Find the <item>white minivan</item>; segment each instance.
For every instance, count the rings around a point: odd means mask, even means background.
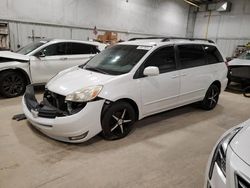
[[[104,138],[111,140],[123,138],[132,130],[135,122],[147,116],[195,102],[199,102],[204,109],[209,110],[213,109],[216,105],[218,101],[220,92],[225,89],[227,82],[227,67],[224,59],[215,45],[212,41],[203,39],[169,38],[138,38],[130,41],[117,44],[103,51],[90,60],[87,64],[62,71],[49,81],[46,87],[43,101],[38,103],[34,95],[33,85],[27,87],[26,92],[23,98],[23,110],[28,120],[38,129],[50,137],[59,140],[67,142],[82,142],[87,140],[101,132]]]
[[[5,51],[0,51],[0,95],[4,97],[15,97],[23,94],[25,90],[26,85],[30,83],[37,84],[44,84],[51,78],[59,72],[65,69],[78,65],[80,65],[88,61],[92,57],[104,49],[105,49],[106,45],[98,42],[86,41],[73,40],[57,39],[42,39],[42,40],[31,43],[21,48],[15,52]]]

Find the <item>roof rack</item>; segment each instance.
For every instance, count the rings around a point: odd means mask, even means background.
[[[181,39],[193,41],[197,40],[206,41],[210,43],[214,43],[215,42],[209,39],[199,38],[193,38],[179,37],[167,37],[163,39],[162,42],[168,41],[172,39]]]
[[[139,37],[137,38],[132,38],[127,41],[131,41],[140,40],[144,40],[157,39],[163,39],[166,37]]]
[[[193,41],[197,40],[206,41],[210,43],[215,43],[215,42],[209,39],[199,38],[194,38],[178,37],[146,37],[144,38],[133,38],[129,39],[129,41],[142,40],[157,39],[162,39],[161,42],[164,42],[176,39],[181,39]]]

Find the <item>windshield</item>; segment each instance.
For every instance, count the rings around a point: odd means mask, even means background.
[[[247,51],[243,53],[237,58],[240,59],[250,60],[250,51]]]
[[[97,55],[93,58],[86,64],[85,69],[103,73],[105,74],[118,75],[128,73],[137,63],[148,51],[151,48],[144,48],[140,46],[132,45],[114,45],[116,46],[107,49],[103,51],[99,54]]]
[[[17,50],[16,53],[22,54],[25,55],[31,52],[41,46],[45,44],[46,43],[48,42],[46,41],[41,41],[37,42],[31,43]]]

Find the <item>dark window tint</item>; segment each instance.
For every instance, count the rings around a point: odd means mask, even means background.
[[[199,66],[206,65],[206,60],[204,51],[202,46],[200,45],[180,45],[178,46],[179,52],[179,56],[182,69],[183,68],[189,68]]]
[[[46,55],[44,56],[50,56],[61,55],[65,55],[66,53],[66,45],[67,47],[66,43],[56,43],[58,44],[53,44],[48,46],[43,49],[42,48],[42,52]]]
[[[97,46],[92,46],[93,55],[94,54],[100,53],[100,51]]]
[[[99,52],[97,48],[96,47],[96,46],[86,44],[76,43],[71,43],[69,51],[71,51],[71,54],[75,55],[80,54],[95,54]]]
[[[223,62],[223,59],[220,53],[216,47],[215,46],[211,46],[207,45],[205,47],[204,45],[204,49],[205,51],[207,56],[207,60],[208,64],[212,64],[216,63]]]
[[[162,73],[174,70],[176,69],[175,56],[175,54],[174,47],[170,46],[172,47],[165,47],[160,49],[155,52],[147,59],[144,67],[147,68],[145,67],[151,66],[155,66],[159,68],[160,73]]]

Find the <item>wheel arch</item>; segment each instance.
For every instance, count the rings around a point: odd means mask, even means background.
[[[140,116],[139,108],[138,107],[137,103],[133,100],[129,98],[123,98],[119,99],[115,101],[106,100],[103,107],[102,112],[101,119],[103,116],[103,115],[109,106],[113,104],[113,103],[120,102],[126,102],[130,104],[133,108],[135,110],[136,116],[136,120],[138,120]]]
[[[26,71],[20,68],[10,68],[6,69],[0,70],[0,74],[2,74],[4,72],[12,71],[20,74],[23,75],[26,80],[27,84],[30,84],[31,82],[31,80],[29,76]]]
[[[221,82],[218,80],[214,81],[211,85],[216,85],[219,89],[220,93],[221,91]]]

